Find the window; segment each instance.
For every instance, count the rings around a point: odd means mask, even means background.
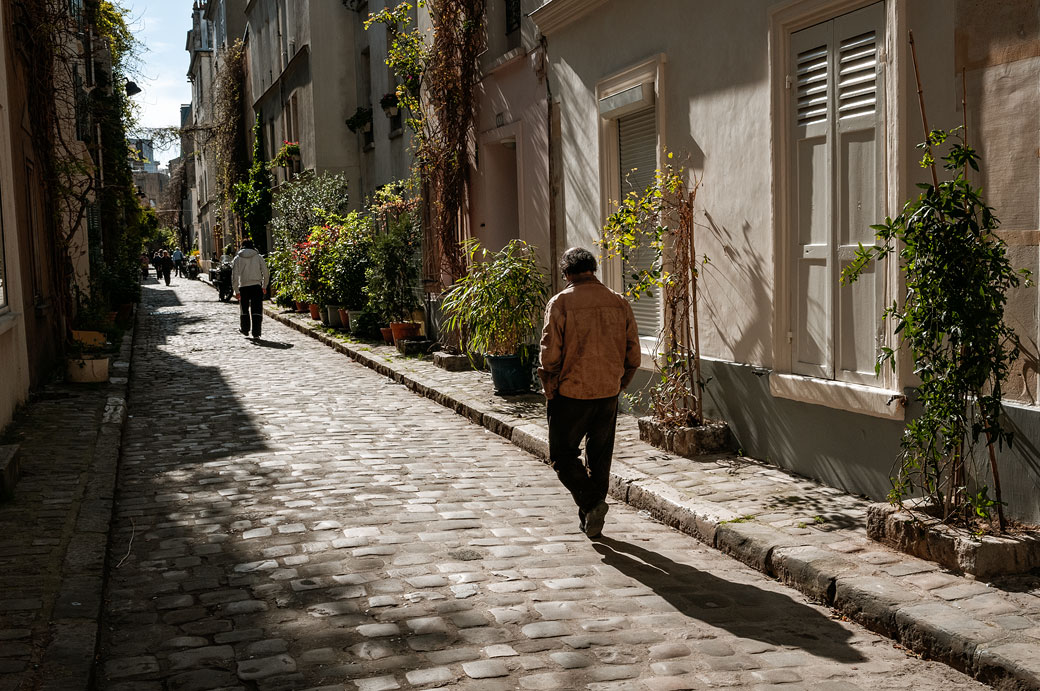
[[[81,141],[89,141],[91,136],[90,127],[88,96],[84,89],[83,79],[78,66],[74,68],[74,103],[76,134],[76,138]]]
[[[34,301],[41,299],[42,271],[38,236],[41,230],[39,219],[38,200],[37,196],[38,184],[35,167],[31,161],[25,160],[25,198],[28,224],[28,242],[30,274],[30,284]]]
[[[505,33],[508,35],[520,29],[521,25],[521,4],[520,0],[505,0],[506,13],[505,20]]]
[[[3,222],[3,199],[0,195],[0,312],[6,311],[9,305],[9,301],[6,280],[5,247],[5,237]],[[1,195],[3,190],[0,190]]]
[[[651,107],[629,115],[622,116],[617,120],[619,168],[618,172],[620,189],[622,198],[633,192],[641,195],[654,182],[657,163],[657,142],[656,109]],[[656,294],[631,302],[641,337],[656,337],[660,331],[662,320],[659,298]],[[631,281],[631,274],[635,271],[652,268],[655,257],[654,253],[649,247],[639,247],[629,265],[622,267],[623,282],[626,288]]]
[[[515,48],[519,47],[521,35],[521,0],[505,0],[505,34],[507,38],[507,50],[511,50]]]
[[[886,303],[884,267],[872,266],[851,286],[839,286],[840,271],[852,260],[858,243],[871,244],[875,235],[869,226],[884,216],[885,158],[883,127],[884,102],[883,71],[879,54],[884,42],[884,3],[878,3],[791,34],[788,60],[786,126],[788,132],[785,174],[788,178],[786,232],[787,288],[778,294],[789,296],[787,338],[790,348],[789,370],[795,374],[878,387],[873,366],[885,333],[879,314]]]
[[[660,86],[665,54],[658,54],[600,81],[596,88],[600,121],[600,174],[603,220],[616,210],[616,201],[633,191],[643,192],[654,180],[660,150],[664,145],[659,121],[665,105],[660,101]],[[656,345],[663,319],[660,293],[655,290],[653,295],[631,302],[645,354],[649,355]],[[649,247],[630,255],[628,267],[615,260],[605,262],[602,270],[605,283],[615,290],[623,290],[635,268],[648,268],[655,257]]]

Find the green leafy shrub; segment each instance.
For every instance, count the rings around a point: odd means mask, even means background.
[[[389,220],[387,231],[374,236],[371,246],[369,266],[366,271],[366,284],[364,290],[367,300],[368,309],[379,316],[385,323],[411,320],[412,312],[421,306],[419,289],[420,269],[420,234],[416,215],[406,212]]]
[[[541,327],[550,288],[545,271],[539,266],[535,249],[523,241],[514,239],[498,252],[490,252],[474,239],[470,239],[464,245],[470,271],[454,284],[444,299],[442,309],[447,318],[445,325],[447,329],[463,333],[462,348],[471,354],[488,355],[517,355],[523,346],[532,342]]]
[[[1018,337],[1003,318],[1008,291],[1019,285],[1029,272],[1013,270],[1003,241],[994,234],[1000,222],[967,177],[968,168],[979,171],[979,155],[960,138],[958,129],[952,131],[934,130],[929,134],[922,166],[932,168],[934,184],[921,184],[922,194],[905,205],[900,215],[871,227],[877,231],[877,245],[859,248],[853,261],[842,273],[842,283],[855,281],[870,261],[896,254],[908,288],[902,305],[895,303],[883,311],[884,319],[892,319],[921,382],[915,391],[923,412],[906,424],[901,446],[900,466],[889,499],[896,504],[911,496],[926,495],[943,520],[982,530],[996,509],[1000,530],[1005,530],[995,448],[1013,443],[1013,433],[1003,425],[1002,387],[1019,352]],[[951,177],[939,183],[932,148],[948,144],[948,152],[940,159]],[[882,347],[877,362],[877,373],[886,362],[895,368],[896,350]],[[985,463],[976,456],[979,444],[989,452],[990,472],[986,478]]]

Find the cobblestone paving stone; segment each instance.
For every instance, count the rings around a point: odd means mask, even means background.
[[[136,347],[130,407],[110,551],[98,688],[116,691],[186,691],[206,689],[394,689],[447,687],[462,689],[697,689],[718,687],[840,689],[966,689],[983,687],[945,666],[908,656],[889,641],[845,621],[791,589],[623,505],[613,503],[603,541],[591,542],[578,532],[572,502],[545,465],[500,437],[288,328],[268,321],[260,345],[238,335],[235,306],[221,305],[204,283],[177,282],[171,289],[146,288]]]
[[[95,650],[96,624],[101,608],[103,566],[118,453],[118,441],[130,344],[128,336],[120,358],[114,358],[111,383],[91,385],[55,383],[45,386],[12,421],[0,443],[18,444],[21,472],[12,500],[0,503],[0,691],[23,689],[69,689],[90,676]]]
[[[817,601],[833,604],[874,628],[911,645],[921,652],[1000,683],[1040,688],[1040,602],[1040,578],[1037,573],[1006,577],[983,583],[947,572],[934,563],[900,553],[865,538],[867,500],[798,476],[779,467],[729,453],[692,460],[674,456],[639,441],[635,417],[620,416],[611,493],[766,572],[778,574]],[[411,389],[457,411],[542,457],[547,451],[543,397],[537,396],[496,397],[486,372],[448,372],[420,359],[395,357],[395,349],[353,342],[342,334],[330,334],[306,316],[268,309],[279,319],[406,384]]]

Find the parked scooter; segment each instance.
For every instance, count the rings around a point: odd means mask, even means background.
[[[218,290],[218,298],[222,301],[229,302],[233,294],[232,283],[232,267],[230,261],[225,261],[220,263],[218,267],[210,269],[209,273],[211,282]]]
[[[200,267],[198,259],[196,256],[192,256],[188,259],[186,269],[187,277],[191,280],[197,280],[200,272]]]

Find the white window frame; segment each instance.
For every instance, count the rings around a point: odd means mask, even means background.
[[[654,92],[654,103],[658,141],[657,145],[656,166],[661,167],[661,153],[665,147],[665,101],[662,88],[665,66],[667,59],[665,53],[660,53],[601,80],[596,84],[596,103],[633,87],[643,84],[651,84]],[[621,195],[621,180],[618,174],[620,163],[620,153],[618,149],[618,121],[616,117],[606,118],[600,117],[599,137],[601,205],[601,226],[605,224]],[[601,274],[606,285],[619,292],[623,291],[622,268],[618,260],[602,262]],[[642,369],[653,369],[658,337],[640,337],[642,353]]]
[[[791,370],[792,356],[791,332],[793,316],[789,297],[794,289],[790,247],[794,239],[790,221],[791,128],[789,119],[787,78],[793,71],[791,56],[791,34],[876,3],[878,0],[790,0],[770,12],[770,60],[773,191],[775,294],[773,320],[773,372],[770,376],[770,389],[773,396],[889,419],[904,419],[902,385],[907,379],[905,366],[894,372],[886,365],[882,370],[876,387],[794,374]],[[885,215],[900,208],[909,182],[905,173],[909,152],[905,144],[908,140],[907,100],[901,93],[909,57],[905,41],[900,39],[907,31],[907,0],[883,0],[886,31],[880,59],[887,75],[884,82],[883,147],[886,153],[883,173]],[[902,291],[897,262],[889,260],[884,270],[885,294],[901,300]],[[883,338],[891,348],[896,341],[893,324],[885,322]]]

